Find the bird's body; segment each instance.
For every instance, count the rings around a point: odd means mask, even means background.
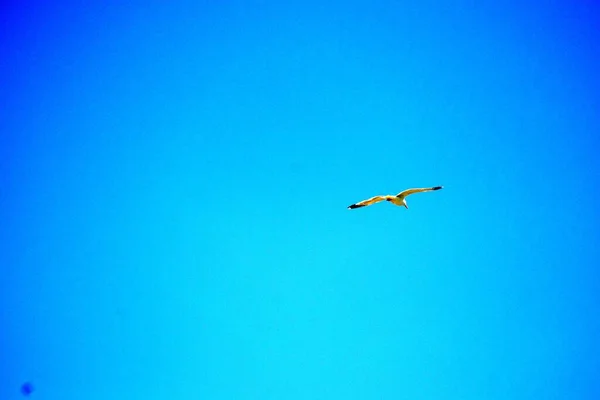
[[[394,196],[392,195],[387,195],[375,196],[371,198],[348,206],[349,209],[353,209],[367,206],[383,201],[387,201],[397,206],[403,206],[408,209],[408,206],[405,199],[409,195],[416,193],[438,190],[444,188],[441,186],[434,187],[424,188],[419,188],[409,189],[401,192]]]

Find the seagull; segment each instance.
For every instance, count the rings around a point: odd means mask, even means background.
[[[414,188],[405,190],[401,192],[394,196],[392,195],[382,195],[373,197],[348,206],[348,209],[353,209],[368,206],[385,200],[395,205],[399,206],[403,206],[408,210],[407,202],[406,204],[405,198],[411,194],[439,190],[443,188],[443,186],[434,186],[436,187],[422,188]]]

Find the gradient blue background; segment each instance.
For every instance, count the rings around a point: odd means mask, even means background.
[[[176,3],[139,1],[126,6],[74,3],[3,3],[0,57],[0,183],[0,399],[20,399],[19,385],[31,380],[35,399],[600,399],[599,147],[600,101],[599,4],[591,1],[520,2],[321,2],[216,1]],[[409,210],[382,204],[349,212],[347,205],[371,196],[431,185],[445,185],[445,190],[409,197]]]

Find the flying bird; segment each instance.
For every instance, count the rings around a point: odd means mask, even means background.
[[[403,206],[408,209],[408,206],[406,202],[405,198],[411,194],[439,190],[443,188],[443,186],[434,186],[436,187],[422,188],[418,188],[408,189],[401,192],[394,196],[392,195],[382,195],[373,197],[348,206],[349,209],[353,209],[368,206],[382,201],[386,201],[390,202],[395,205],[399,206]]]

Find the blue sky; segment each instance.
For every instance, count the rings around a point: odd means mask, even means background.
[[[38,399],[174,398],[233,399],[591,399],[600,397],[599,232],[597,148],[600,129],[600,91],[598,37],[600,9],[591,2],[411,2],[230,2],[132,2],[127,6],[72,3],[3,5],[0,56],[0,249],[1,399],[19,399],[21,383],[32,382]],[[409,210],[385,204],[349,211],[347,205],[377,194],[393,194],[410,187],[444,185],[444,190],[409,197]]]

